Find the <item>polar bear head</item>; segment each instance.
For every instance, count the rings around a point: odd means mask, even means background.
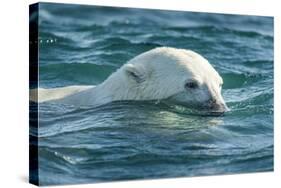
[[[183,49],[178,49],[166,47],[159,47],[137,56],[124,65],[115,73],[106,80],[105,84],[112,89],[112,100],[166,100],[171,102],[189,107],[202,109],[211,112],[218,113],[227,111],[227,107],[221,94],[221,92],[223,81],[221,77],[205,58],[198,54],[192,51]]]

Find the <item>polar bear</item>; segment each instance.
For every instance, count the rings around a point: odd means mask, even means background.
[[[68,104],[80,106],[85,105],[92,105],[96,106],[108,103],[113,101],[132,100],[163,100],[193,108],[198,108],[212,112],[222,113],[228,110],[225,102],[221,94],[223,81],[221,77],[205,58],[193,51],[184,49],[178,49],[170,47],[159,47],[143,53],[133,58],[112,74],[103,82],[96,86],[70,86],[61,88],[47,89],[42,88],[31,90],[30,95],[31,101],[42,102],[48,101]]]

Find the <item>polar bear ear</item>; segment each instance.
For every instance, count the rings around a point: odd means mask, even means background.
[[[145,71],[140,67],[136,67],[135,65],[131,64],[126,64],[124,68],[124,69],[126,76],[127,76],[131,79],[138,83],[144,82],[145,80]]]

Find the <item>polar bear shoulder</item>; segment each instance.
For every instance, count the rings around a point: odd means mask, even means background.
[[[73,94],[92,88],[94,88],[94,86],[65,86],[67,87],[51,88],[49,89],[45,88],[31,89],[30,92],[30,101],[37,102],[42,102],[64,98]]]

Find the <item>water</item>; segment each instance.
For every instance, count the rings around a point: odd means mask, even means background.
[[[77,108],[61,105],[44,103],[39,106],[40,126],[38,130],[39,144],[39,180],[41,185],[84,183],[120,180],[143,179],[258,172],[273,171],[273,19],[269,17],[245,16],[152,10],[107,8],[101,7],[41,3],[39,16],[40,80],[40,87],[50,88],[71,85],[95,85],[100,83],[129,59],[145,51],[160,46],[169,46],[194,50],[207,58],[224,79],[223,95],[231,111],[220,117],[202,116],[192,113],[187,109],[153,102],[116,102],[93,108]],[[31,135],[37,130],[31,127]]]

